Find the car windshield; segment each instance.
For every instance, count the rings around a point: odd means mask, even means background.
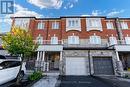
[[[0,54],[0,59],[6,59],[5,56],[1,55]]]
[[[3,69],[14,67],[20,66],[21,64],[21,62],[19,61],[5,61],[1,63],[0,62],[0,67],[3,67]]]

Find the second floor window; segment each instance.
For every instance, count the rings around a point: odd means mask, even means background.
[[[55,37],[51,37],[51,44],[58,44],[58,37],[54,36]]]
[[[93,35],[95,36],[90,36],[90,44],[101,44],[101,40],[100,36]]]
[[[79,44],[79,36],[68,36],[68,44]]]
[[[127,22],[121,22],[121,28],[124,29],[128,29],[128,27]]]
[[[125,40],[126,44],[130,44],[130,37],[125,37]]]
[[[37,26],[38,29],[44,29],[45,25],[45,23],[41,22],[39,22]]]
[[[39,34],[40,35],[36,38],[36,42],[39,44],[43,44],[43,37]]]
[[[116,37],[112,37],[114,36],[110,37],[109,38],[110,45],[114,45],[117,44],[117,40]]]
[[[52,29],[59,29],[59,22],[52,22]]]
[[[106,25],[107,25],[107,29],[114,29],[113,23],[111,22],[107,22]]]

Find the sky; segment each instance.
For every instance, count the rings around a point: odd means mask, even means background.
[[[58,17],[65,16],[98,16],[115,17],[125,17],[129,18],[130,16],[130,0],[14,0],[14,14],[1,14],[0,12],[0,32],[6,32],[10,31],[11,22],[10,17],[17,17],[34,16],[38,18]]]

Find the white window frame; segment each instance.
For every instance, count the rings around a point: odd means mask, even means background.
[[[21,18],[23,19],[19,18],[16,18],[14,24],[16,27],[20,27],[24,29],[28,30],[30,21],[30,19],[26,18]]]
[[[59,29],[59,22],[52,22],[52,29]]]
[[[43,38],[39,33],[39,35],[36,39],[37,43],[39,44],[43,44]]]
[[[90,44],[101,44],[101,37],[99,36],[94,35],[89,37],[91,38],[88,40],[90,40]]]
[[[126,36],[128,37],[125,37],[125,40],[126,44],[130,44],[130,37]]]
[[[51,44],[58,44],[58,37],[54,36],[52,37],[51,38]]]
[[[128,29],[128,25],[127,22],[121,22],[121,28],[124,29]]]
[[[114,29],[114,27],[113,22],[106,22],[107,29]]]
[[[114,45],[117,44],[117,40],[116,37],[112,36],[110,37],[109,38],[110,45]]]
[[[102,31],[102,27],[101,18],[86,18],[86,27],[87,31],[93,30],[97,30]]]
[[[79,44],[79,36],[68,36],[68,44]]]
[[[44,29],[45,27],[45,23],[41,22],[38,22],[37,27],[37,29],[41,30],[39,29]]]
[[[74,30],[81,31],[81,19],[79,18],[66,18],[66,31]]]

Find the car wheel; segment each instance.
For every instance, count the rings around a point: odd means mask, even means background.
[[[19,79],[21,82],[24,76],[24,72],[22,70],[19,75]]]

